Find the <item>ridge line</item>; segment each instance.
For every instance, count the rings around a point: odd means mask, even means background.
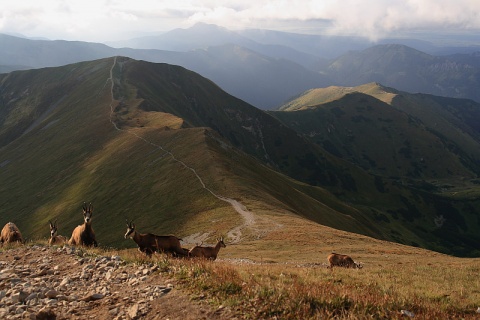
[[[183,161],[177,158],[171,151],[167,150],[162,146],[152,142],[134,132],[132,132],[119,128],[112,118],[114,112],[113,108],[114,100],[114,96],[113,89],[114,91],[113,70],[117,62],[117,56],[115,56],[113,63],[110,69],[109,77],[106,81],[104,87],[110,79],[111,85],[110,90],[111,96],[109,121],[117,131],[130,134],[160,150],[161,150],[170,156],[174,161],[179,163],[185,168],[193,172],[197,179],[201,184],[203,188],[216,198],[222,201],[229,203],[237,213],[238,213],[243,217],[245,221],[243,225],[235,227],[227,233],[228,238],[234,238],[229,243],[239,243],[242,234],[240,230],[255,223],[255,218],[252,212],[248,211],[246,207],[238,201],[234,199],[218,195],[206,186],[203,180],[194,168],[190,167]]]

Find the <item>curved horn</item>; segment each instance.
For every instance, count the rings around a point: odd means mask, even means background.
[[[134,219],[132,219],[129,223],[128,219],[126,219],[127,225],[129,228],[132,228],[132,225],[134,229],[134,224],[133,223]]]

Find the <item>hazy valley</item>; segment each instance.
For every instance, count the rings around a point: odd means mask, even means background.
[[[344,86],[356,86],[371,82],[378,82],[387,86],[413,93],[425,93],[480,101],[478,90],[480,61],[478,46],[443,47],[424,40],[408,39],[387,39],[377,45],[359,37],[334,37],[306,35],[259,30],[232,31],[215,25],[198,24],[187,29],[175,29],[158,36],[132,39],[128,41],[104,44],[75,41],[63,41],[33,40],[0,34],[0,71],[56,66],[114,56],[126,56],[134,59],[178,65],[196,72],[213,81],[227,92],[261,109],[273,109],[305,90],[333,85]]]

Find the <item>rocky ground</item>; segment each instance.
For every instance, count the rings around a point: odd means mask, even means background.
[[[0,319],[231,319],[232,315],[227,308],[216,309],[199,301],[192,301],[187,294],[176,288],[175,281],[158,272],[158,266],[153,264],[127,264],[118,256],[80,257],[76,248],[66,247],[59,248],[36,245],[32,246],[23,246],[0,252]]]

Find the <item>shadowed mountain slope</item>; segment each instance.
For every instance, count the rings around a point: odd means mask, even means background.
[[[471,55],[433,56],[406,46],[397,44],[377,45],[362,51],[355,51],[349,52],[332,61],[326,69],[318,70],[328,74],[335,82],[344,86],[356,86],[371,82],[378,82],[391,87],[413,93],[424,93],[457,98],[468,98],[480,102],[480,93],[477,89],[480,85],[480,74],[478,66],[479,60],[477,55]]]
[[[336,156],[356,164],[375,175],[379,181],[408,186],[414,189],[416,199],[409,199],[413,205],[406,210],[411,214],[420,216],[429,211],[439,221],[446,217],[447,211],[451,221],[456,221],[465,231],[470,227],[476,230],[479,226],[478,210],[474,209],[478,202],[478,189],[480,169],[480,139],[477,122],[480,117],[480,105],[472,100],[454,99],[422,94],[411,94],[382,86],[375,82],[357,87],[332,87],[309,90],[284,105],[281,112],[269,112],[297,132]],[[433,202],[434,208],[418,206],[421,202]],[[421,222],[414,228],[423,228],[426,224]]]
[[[475,255],[478,224],[473,222],[478,213],[475,201],[463,194],[450,198],[440,194],[415,190],[394,180],[370,174],[356,164],[333,155],[270,115],[224,92],[212,82],[185,68],[118,57],[58,67],[15,72],[0,76],[1,139],[0,168],[0,214],[6,221],[13,220],[29,238],[47,236],[48,220],[58,218],[61,234],[67,235],[81,220],[81,205],[84,200],[94,204],[94,228],[101,246],[132,246],[123,239],[126,219],[134,219],[140,232],[172,233],[193,241],[223,234],[234,243],[265,237],[270,231],[283,226],[271,222],[271,216],[300,216],[325,225],[344,230],[461,255]],[[433,219],[442,215],[449,222],[438,226]],[[462,214],[467,206],[472,209],[468,214]]]
[[[123,41],[109,42],[105,44],[118,48],[153,49],[183,52],[200,49],[206,49],[212,47],[221,47],[227,45],[233,45],[245,48],[270,57],[283,60],[289,60],[305,67],[309,67],[319,59],[314,53],[310,54],[297,50],[295,45],[283,45],[280,43],[265,43],[254,41],[248,37],[242,36],[241,32],[228,30],[228,29],[214,25],[202,23],[198,23],[191,27],[186,29],[175,29],[158,35],[141,37]]]
[[[24,66],[29,68],[33,68],[57,66],[102,58],[115,55],[115,49],[99,43],[91,43],[79,41],[71,41],[57,40],[53,41],[47,40],[34,40],[16,37],[4,34],[0,34],[0,65],[13,65]]]
[[[272,109],[299,92],[315,87],[327,86],[330,82],[326,77],[299,64],[281,57],[265,55],[244,47],[230,43],[182,52],[123,48],[115,49],[102,44],[83,42],[61,41],[31,40],[0,34],[0,67],[6,71],[22,69],[61,66],[66,64],[108,57],[118,55],[131,57],[135,59],[179,65],[199,73],[217,83],[222,89],[243,100],[262,109]]]
[[[172,53],[164,52],[161,56],[157,50],[143,51],[124,49],[120,50],[122,55],[153,62],[161,62],[179,65],[196,72],[213,81],[224,90],[261,109],[270,109],[282,103],[290,97],[310,88],[328,85],[331,81],[325,76],[315,72],[289,60],[273,58],[237,45],[228,44],[222,46],[212,47],[184,52]]]
[[[333,87],[313,89],[305,92],[280,108],[286,112],[273,113],[285,123],[339,157],[346,158],[375,173],[385,176],[392,176],[431,180],[442,179],[474,179],[480,174],[480,132],[476,119],[480,119],[480,105],[470,100],[453,99],[420,94],[411,94],[382,86],[376,83],[371,83],[356,87]]]
[[[318,168],[302,168],[297,163],[310,152],[320,158],[321,151],[267,114],[225,93],[209,80],[183,68],[164,64],[153,64],[118,57],[60,67],[16,72],[0,76],[1,93],[0,97],[1,117],[0,193],[1,215],[5,221],[14,220],[28,238],[47,236],[48,220],[58,219],[61,234],[69,235],[73,227],[82,222],[81,205],[83,201],[92,202],[95,208],[93,225],[101,245],[129,246],[122,238],[125,219],[134,219],[141,232],[176,233],[182,236],[227,233],[244,224],[243,219],[223,197],[235,198],[259,212],[300,215],[327,225],[376,236],[382,236],[358,210],[344,204],[326,190],[301,183],[271,169],[281,157],[287,154],[287,149],[276,151],[270,145],[274,139],[283,138],[287,144],[293,138],[299,155],[292,155],[292,173],[302,177],[310,176],[313,170],[339,188],[341,172],[336,175],[333,164],[329,175]],[[259,236],[252,231],[244,230],[240,239]],[[115,83],[111,88],[110,68]],[[279,132],[278,137],[272,137],[272,131]]]
[[[159,62],[179,65],[199,73],[215,82],[225,91],[261,109],[273,109],[300,92],[310,89],[334,84],[352,86],[374,81],[399,89],[415,93],[419,92],[459,98],[467,98],[479,101],[479,55],[474,53],[445,56],[433,56],[406,46],[397,44],[378,45],[359,51],[344,52],[353,47],[361,49],[368,47],[369,43],[353,44],[360,39],[345,38],[327,39],[321,37],[254,30],[238,33],[216,26],[200,24],[191,28],[174,30],[158,37],[163,50],[120,48],[116,49],[97,43],[61,41],[31,40],[0,34],[0,71],[56,66],[118,55],[154,62]],[[312,56],[316,51],[320,55],[331,46],[330,40],[344,48],[332,61]],[[164,49],[179,49],[177,45],[189,51],[168,51]]]

